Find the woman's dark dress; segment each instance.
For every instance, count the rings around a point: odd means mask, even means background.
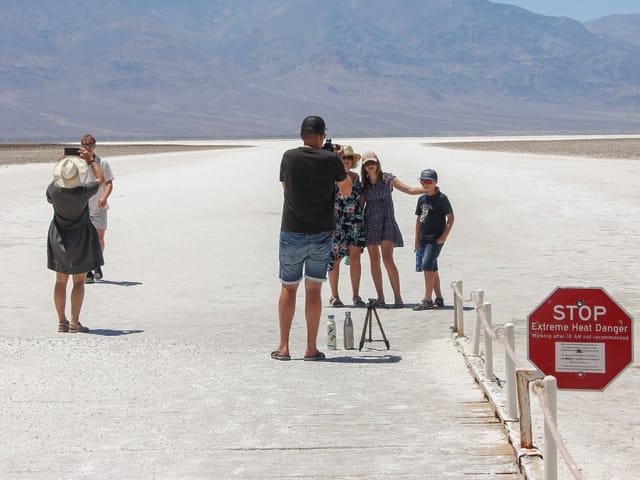
[[[395,177],[391,172],[383,175],[383,181],[379,181],[365,188],[363,194],[366,199],[364,214],[365,238],[367,246],[372,245],[380,245],[382,241],[392,241],[395,247],[404,247],[403,240],[398,224],[395,219],[391,182]]]
[[[54,215],[49,228],[47,247],[47,254],[48,268],[57,272],[68,274],[77,274],[91,271],[104,264],[99,238],[96,230],[91,222],[88,206],[88,199],[98,191],[99,183],[91,182],[86,185],[70,189],[64,189],[52,183],[47,189],[46,194],[47,201],[53,205]]]

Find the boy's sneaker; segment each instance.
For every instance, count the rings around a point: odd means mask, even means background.
[[[94,276],[93,272],[91,271],[87,273],[85,281],[86,284],[91,284],[95,283]]]
[[[94,276],[95,280],[102,280],[103,276],[103,274],[101,268],[102,267],[97,267],[94,272]],[[437,302],[437,299],[436,300]]]
[[[426,300],[424,299],[419,302],[416,305],[413,309],[414,311],[418,311],[430,309],[434,308],[434,302],[430,300]]]
[[[435,307],[440,308],[444,307],[444,301],[442,297],[436,297],[435,302]]]

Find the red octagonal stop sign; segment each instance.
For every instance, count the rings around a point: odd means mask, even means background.
[[[546,375],[556,376],[558,388],[570,389],[603,390],[628,366],[633,362],[633,350],[632,317],[619,305],[608,294],[603,288],[586,288],[558,287],[528,315],[528,349],[530,361]]]

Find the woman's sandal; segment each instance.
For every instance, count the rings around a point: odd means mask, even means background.
[[[386,304],[384,299],[377,299],[371,304],[375,307],[386,308]]]
[[[58,332],[61,333],[67,333],[69,330],[69,321],[65,320],[66,321],[60,321],[58,327]]]
[[[89,333],[90,329],[88,327],[84,326],[79,322],[77,324],[71,323],[68,328],[68,332],[71,333]]]
[[[330,297],[329,302],[330,305],[336,307],[340,307],[344,306],[343,302],[338,298],[340,297],[332,297],[334,296]]]
[[[357,295],[353,297],[353,302],[354,306],[365,306],[366,304],[359,295]]]

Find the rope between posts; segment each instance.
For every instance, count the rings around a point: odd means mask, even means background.
[[[456,282],[452,282],[451,287],[454,289],[455,295],[459,297],[464,302],[468,302],[466,303],[473,301],[473,296],[475,292],[471,292],[471,293],[470,297],[466,299],[463,297],[463,293],[458,289],[458,284],[457,286]]]
[[[500,326],[495,329],[495,337],[503,344],[505,351],[508,355],[512,361],[516,369],[522,369],[523,367],[517,357],[515,351],[511,347],[508,342],[505,335],[505,326]],[[484,315],[483,317],[483,323],[484,321]]]
[[[483,331],[491,337],[492,339],[500,341],[504,347],[505,351],[508,355],[514,364],[515,368],[519,369],[523,368],[522,365],[518,359],[515,352],[508,343],[506,339],[504,331],[506,327],[502,326],[497,327],[494,331],[491,325],[487,321],[481,306],[476,306],[476,310],[480,312],[483,326]],[[472,292],[472,298],[473,296],[475,292]]]
[[[492,325],[489,324],[485,317],[483,309],[479,306],[475,308],[481,315],[480,314],[482,321],[483,329],[484,333],[488,335],[494,340],[501,340],[497,335],[497,333],[493,331]]]
[[[576,480],[586,480],[586,477],[582,473],[568,451],[560,434],[555,423],[553,422],[552,415],[545,397],[543,390],[544,386],[540,381],[534,383],[536,394],[541,404],[542,408],[545,425],[547,426],[567,466]]]

